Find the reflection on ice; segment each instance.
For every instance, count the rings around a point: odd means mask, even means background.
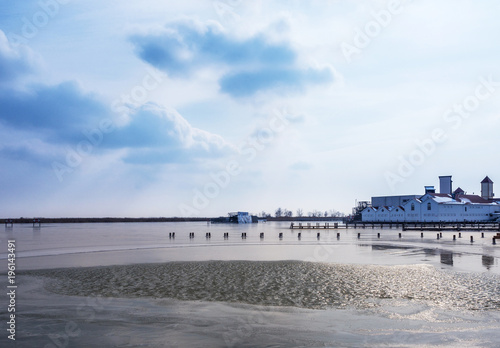
[[[442,252],[440,255],[441,263],[444,264],[448,265],[453,266],[453,253],[449,252],[451,253]]]
[[[493,256],[486,255],[482,255],[482,262],[483,266],[484,266],[489,270],[494,264],[494,260],[495,260]]]

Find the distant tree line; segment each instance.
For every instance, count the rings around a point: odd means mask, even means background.
[[[304,213],[303,209],[296,209],[295,217],[305,217],[305,216],[310,217],[345,217],[344,213],[337,211],[333,209],[323,211],[321,210],[315,210],[305,213]],[[292,211],[285,208],[278,207],[274,212],[274,216],[278,218],[283,217],[294,217],[294,215]],[[259,214],[262,218],[272,217],[272,215],[264,211]]]

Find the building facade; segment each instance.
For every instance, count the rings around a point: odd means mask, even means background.
[[[457,188],[455,191],[451,192],[452,184],[451,176],[443,176],[438,178],[440,179],[440,193],[435,192],[434,187],[430,186],[425,186],[425,194],[421,196],[415,195],[372,197],[372,203],[361,212],[362,221],[369,222],[471,222],[500,221],[500,198],[495,199],[493,192],[493,182],[487,176],[481,183],[481,196],[477,195],[467,195],[461,188]]]

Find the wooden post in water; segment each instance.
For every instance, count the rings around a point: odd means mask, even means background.
[[[298,238],[300,241],[301,237],[301,232],[299,232],[298,234]]]
[[[317,238],[319,241],[320,237],[320,232],[318,232],[317,234]]]

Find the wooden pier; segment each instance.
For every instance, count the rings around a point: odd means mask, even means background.
[[[338,222],[330,223],[327,222],[322,224],[318,223],[309,223],[311,222],[304,223],[300,223],[292,222],[290,225],[290,229],[345,229],[352,228],[356,229],[359,228],[363,229],[370,228],[374,229],[375,227],[380,228],[394,228],[399,229],[404,224],[400,223],[378,222],[351,222],[343,224],[339,224]]]
[[[345,225],[341,225],[340,226],[338,222],[332,223],[327,222],[323,224],[317,223],[313,223],[309,222],[305,223],[298,223],[292,222],[290,225],[290,229],[334,229],[345,228],[347,227]]]
[[[309,222],[305,223],[300,223],[292,222],[290,225],[290,229],[344,229],[352,228],[357,229],[365,229],[369,228],[373,229],[378,228],[382,229],[386,228],[391,229],[401,229],[403,231],[500,231],[500,222],[467,222],[461,223],[453,222],[405,222],[351,222],[343,224],[336,223],[313,223]]]
[[[406,223],[402,224],[402,230],[405,231],[500,231],[500,223],[496,222],[458,223],[427,223],[424,222],[420,223]]]

